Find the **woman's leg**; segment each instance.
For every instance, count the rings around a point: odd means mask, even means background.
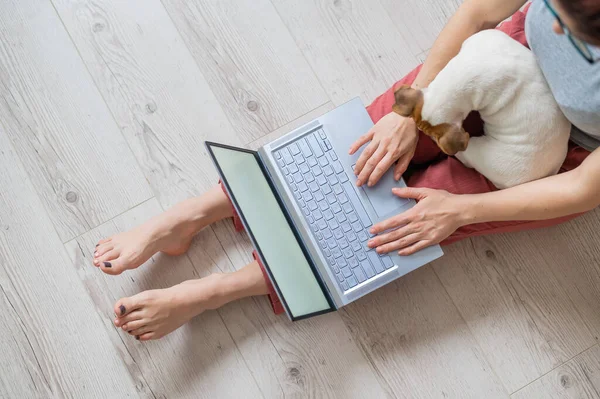
[[[216,309],[232,301],[246,297],[260,295],[265,295],[269,292],[258,262],[254,261],[243,268],[232,273],[214,274],[201,279],[189,280],[166,289],[144,291],[136,295],[118,300],[114,308],[115,314],[119,315],[113,323],[139,340],[148,340],[160,338],[173,331],[204,311],[210,309]]]
[[[215,309],[231,301],[249,296],[273,294],[274,290],[267,280],[258,261],[256,260],[241,269],[232,273],[216,274],[200,279],[190,280],[166,289],[145,291],[130,297],[122,298],[116,302],[114,309],[116,317],[114,324],[141,340],[157,339],[171,332],[195,316],[208,309]],[[216,186],[203,195],[183,201],[162,214],[129,231],[101,240],[94,256],[94,264],[107,274],[119,274],[126,270],[138,267],[158,251],[173,255],[180,255],[188,249],[194,235],[210,224],[223,219],[233,217],[237,230],[243,229],[228,198],[220,186]],[[271,298],[275,310],[278,302],[276,298]]]
[[[198,197],[188,199],[176,205],[165,212],[152,218],[145,223],[129,231],[117,234],[102,240],[97,244],[93,263],[105,273],[114,275],[119,274],[126,270],[138,267],[159,251],[172,255],[178,255],[184,253],[188,248],[194,235],[211,223],[233,216],[233,212],[228,199],[219,186],[215,186],[207,192]]]

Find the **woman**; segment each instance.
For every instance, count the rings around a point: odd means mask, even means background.
[[[476,235],[521,230],[553,225],[600,205],[600,149],[600,95],[600,49],[600,0],[534,0],[526,14],[518,12],[499,28],[523,44],[528,44],[536,56],[553,93],[566,116],[574,124],[568,156],[559,175],[500,191],[475,170],[466,168],[454,158],[444,156],[430,139],[417,131],[413,121],[391,112],[394,97],[392,88],[375,100],[367,109],[376,125],[351,147],[351,154],[367,143],[355,168],[360,184],[374,184],[395,162],[394,173],[397,179],[411,166],[406,178],[409,188],[395,190],[396,195],[419,200],[418,204],[411,210],[373,226],[372,233],[378,233],[401,226],[397,230],[374,237],[369,244],[380,252],[399,251],[403,256],[435,243],[445,244]],[[233,300],[248,296],[269,294],[276,313],[283,310],[259,263],[255,261],[234,273],[214,274],[206,278],[188,281],[167,289],[147,291],[116,301],[114,324],[141,340],[155,339],[166,335],[206,309],[215,309]],[[94,255],[94,264],[107,274],[116,274],[137,267],[159,251],[174,255],[185,252],[195,234],[210,223],[232,216],[239,231],[242,227],[224,191],[217,186],[200,197],[187,200],[135,229],[100,241]],[[453,56],[457,54],[463,41],[478,31],[494,27],[524,5],[524,0],[466,0],[437,39],[426,62],[395,85],[411,84],[415,87],[426,87]],[[470,134],[481,134],[481,122],[474,113],[465,123]]]

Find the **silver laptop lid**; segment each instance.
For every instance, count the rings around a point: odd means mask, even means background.
[[[296,320],[335,310],[333,303],[318,274],[288,214],[256,152],[206,141],[207,147],[228,193],[272,282],[287,313],[291,320]]]

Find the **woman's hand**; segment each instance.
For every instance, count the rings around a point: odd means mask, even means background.
[[[358,177],[356,184],[360,186],[365,183],[373,187],[397,159],[398,162],[394,170],[394,177],[397,181],[405,171],[414,154],[418,140],[418,131],[413,120],[391,112],[383,117],[371,128],[369,132],[359,138],[351,147],[349,151],[350,155],[354,154],[360,147],[370,141],[369,145],[364,149],[357,162],[354,171]]]
[[[387,253],[398,249],[400,255],[410,255],[426,247],[439,243],[449,236],[464,223],[463,196],[451,194],[443,190],[420,188],[394,188],[392,193],[403,198],[411,198],[419,201],[414,207],[407,211],[376,224],[370,230],[372,234],[378,234],[391,229],[396,229],[374,237],[368,242],[368,247],[375,248],[378,253]]]

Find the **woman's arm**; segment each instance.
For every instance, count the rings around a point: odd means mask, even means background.
[[[413,120],[392,112],[385,116],[368,132],[357,140],[351,147],[349,153],[353,154],[365,144],[369,143],[362,152],[356,163],[355,172],[358,177],[357,182],[359,186],[366,183],[372,185],[376,184],[386,171],[397,161],[394,171],[394,178],[399,179],[406,169],[415,152],[418,139],[418,132]],[[526,0],[466,0],[460,7],[437,38],[421,70],[413,83],[413,87],[420,88],[428,86],[443,67],[458,53],[463,42],[471,35],[487,28],[492,28],[511,15],[524,4]]]
[[[482,30],[494,28],[501,22],[510,16],[526,3],[526,0],[466,0],[452,17],[436,39],[421,70],[413,84],[414,89],[427,87],[452,58],[457,55],[463,42],[472,35]]]
[[[378,235],[370,240],[368,245],[383,254],[398,249],[400,255],[408,255],[426,247],[439,243],[448,237],[457,229],[462,226],[475,223],[495,221],[530,220],[545,220],[574,214],[590,210],[600,205],[600,149],[596,149],[577,169],[507,189],[481,194],[454,195],[442,190],[423,188],[396,188],[391,191],[399,197],[417,199],[417,205],[405,212],[378,223],[372,227],[371,232]]]
[[[503,190],[482,194],[461,196],[463,217],[460,225],[491,221],[528,220],[545,220],[588,211],[600,205],[600,148],[588,156],[580,166],[571,171]]]

